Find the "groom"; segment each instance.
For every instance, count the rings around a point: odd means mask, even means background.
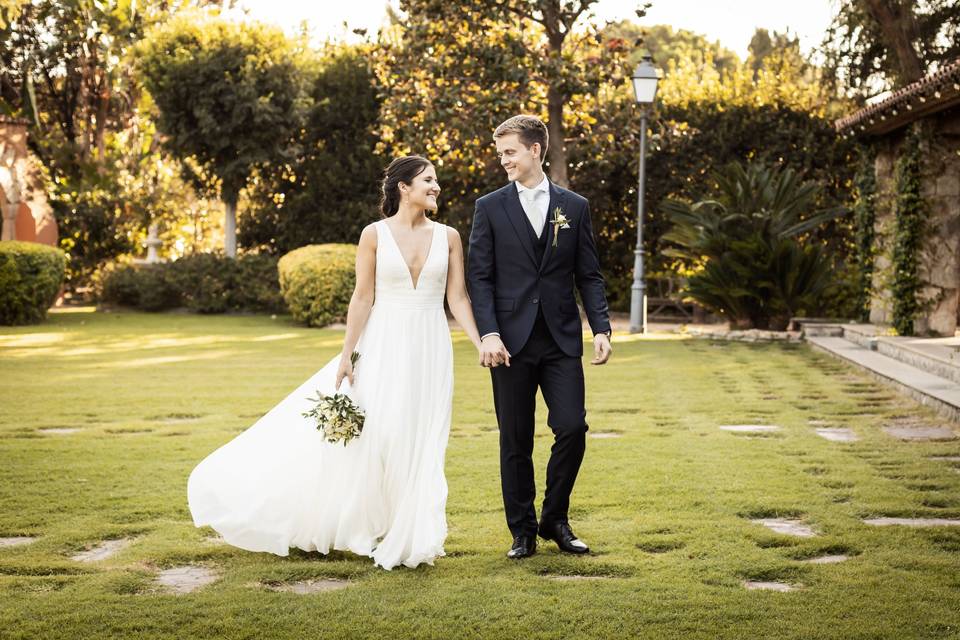
[[[507,557],[517,559],[534,554],[538,536],[556,542],[561,550],[582,555],[590,549],[574,535],[568,521],[569,500],[584,454],[586,433],[582,327],[573,284],[579,291],[594,338],[594,356],[590,364],[603,365],[611,355],[609,316],[587,202],[582,196],[552,184],[541,168],[548,146],[548,133],[545,124],[534,116],[521,115],[505,120],[494,133],[498,157],[511,183],[477,200],[470,239],[467,274],[473,310],[482,339],[480,364],[491,368],[495,409],[499,426],[501,483],[507,523],[514,540]],[[547,423],[555,435],[547,470],[546,489],[539,524],[534,505],[536,493],[532,460],[537,388],[541,391],[548,409]]]

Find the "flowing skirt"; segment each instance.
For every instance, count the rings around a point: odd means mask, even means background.
[[[445,509],[448,490],[444,472],[445,452],[449,436],[453,387],[452,344],[442,304],[425,307],[377,302],[372,309],[356,349],[362,355],[356,365],[353,388],[345,378],[339,391],[348,393],[367,414],[361,435],[346,445],[327,443],[312,421],[300,415],[311,408],[314,392],[333,393],[339,354],[241,434],[209,455],[192,471],[188,483],[188,501],[195,526],[211,525],[232,546],[286,556],[291,546],[310,551],[346,550],[372,557],[376,565],[389,569],[401,564],[411,568],[444,555],[443,545],[447,532]]]

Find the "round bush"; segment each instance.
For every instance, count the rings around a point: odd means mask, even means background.
[[[63,283],[67,261],[67,257],[60,249],[32,242],[6,241],[0,243],[0,325],[18,325],[38,323],[44,320],[48,309],[54,303]]]
[[[318,327],[345,320],[349,304],[355,285],[356,246],[351,244],[324,244],[303,246],[283,256],[278,263],[279,277],[281,292],[289,310],[295,319],[308,325]]]
[[[97,276],[100,288],[99,300],[112,304],[128,306],[147,311],[159,311],[177,307],[182,304],[182,296],[166,263],[147,265],[113,264],[104,268]]]

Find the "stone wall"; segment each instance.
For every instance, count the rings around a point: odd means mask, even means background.
[[[953,335],[957,329],[960,297],[960,108],[953,108],[927,118],[923,124],[929,129],[928,146],[922,149],[923,167],[922,194],[928,206],[927,232],[920,258],[920,276],[925,285],[921,295],[924,309],[914,326],[918,335]],[[871,303],[870,322],[877,324],[890,324],[892,320],[891,284],[893,275],[891,261],[895,228],[896,176],[896,159],[905,134],[902,128],[877,142],[876,174],[878,191],[876,229],[877,237],[874,278],[874,296]]]

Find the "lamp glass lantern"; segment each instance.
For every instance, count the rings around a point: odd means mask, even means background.
[[[641,105],[649,105],[653,103],[655,99],[659,77],[657,69],[652,62],[652,58],[647,54],[636,67],[631,78],[636,102]]]

